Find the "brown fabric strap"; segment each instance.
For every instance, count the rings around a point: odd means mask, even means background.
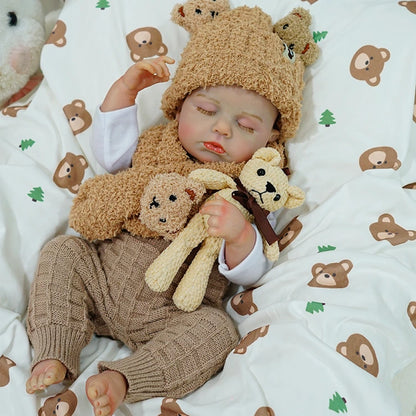
[[[267,216],[269,212],[261,207],[256,200],[247,190],[242,184],[240,180],[236,177],[235,181],[237,185],[237,191],[232,192],[232,197],[236,200],[254,216],[254,221],[262,235],[266,240],[269,245],[273,244],[274,242],[278,241],[278,237],[268,221]]]

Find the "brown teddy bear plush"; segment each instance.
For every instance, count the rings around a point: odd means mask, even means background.
[[[175,5],[171,13],[171,20],[184,28],[191,34],[199,27],[213,19],[223,12],[230,9],[230,6],[228,0],[191,0],[183,4],[179,4]]]
[[[309,29],[311,22],[311,16],[308,10],[299,7],[292,10],[292,12],[274,24],[273,29],[286,44],[288,48],[296,54],[303,62],[307,66],[315,62],[319,55],[319,49]]]
[[[266,215],[283,207],[292,208],[300,206],[304,200],[304,193],[299,187],[289,185],[288,179],[280,167],[280,154],[274,149],[265,147],[257,150],[251,159],[244,166],[239,177],[239,181],[235,181],[230,177],[219,172],[206,169],[197,169],[190,173],[190,177],[202,182],[207,189],[221,189],[213,195],[218,194],[239,208],[248,221],[255,221],[263,235],[263,245],[266,256],[273,261],[277,261],[279,254],[279,250],[277,238],[267,221]],[[147,270],[145,276],[146,282],[151,289],[160,292],[168,289],[180,267],[193,249],[203,242],[201,247],[184,275],[175,292],[173,298],[175,304],[178,308],[188,312],[196,309],[202,302],[212,267],[219,253],[222,242],[220,238],[209,236],[207,232],[207,216],[197,213],[175,239],[154,261]]]
[[[156,232],[161,236],[168,240],[173,240],[183,228],[188,219],[196,212],[194,208],[200,203],[206,190],[202,183],[183,176],[176,173],[168,173],[166,174],[159,174],[149,181],[148,185],[145,188],[141,200],[140,221],[150,229]]]

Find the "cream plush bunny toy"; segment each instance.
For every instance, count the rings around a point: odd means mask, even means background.
[[[0,97],[0,109],[19,99],[32,89],[37,84],[39,80],[30,82],[32,76],[36,74],[39,69],[41,50],[45,41],[45,30],[44,25],[45,19],[41,2],[38,0],[1,0],[0,5]]]
[[[279,166],[281,156],[274,148],[265,148],[258,149],[250,160],[245,163],[238,180],[234,181],[231,177],[220,172],[209,169],[196,169],[189,174],[189,178],[200,181],[207,189],[218,190],[213,196],[218,194],[239,208],[248,221],[256,222],[263,237],[264,252],[269,260],[276,261],[279,255],[278,239],[266,218],[269,212],[278,210],[283,207],[292,208],[300,206],[304,200],[304,192],[298,187],[289,185],[288,178]],[[167,290],[180,267],[193,249],[202,243],[199,250],[175,291],[173,299],[176,306],[185,311],[193,311],[200,305],[204,296],[210,272],[219,253],[222,242],[220,238],[209,236],[207,232],[207,216],[197,213],[191,219],[188,224],[173,241],[156,259],[147,270],[145,276],[147,284],[152,290],[160,292]]]

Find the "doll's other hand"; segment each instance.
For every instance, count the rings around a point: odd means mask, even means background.
[[[139,91],[150,86],[160,82],[165,82],[169,80],[170,74],[167,64],[173,64],[175,60],[167,56],[162,56],[156,58],[137,62],[128,68],[124,75],[120,78],[112,85],[100,107],[102,112],[112,111],[128,107],[134,104]]]
[[[226,242],[230,243],[239,242],[248,224],[251,229],[251,224],[247,221],[237,207],[220,196],[216,195],[211,199],[204,203],[199,212],[204,215],[209,215],[209,219],[207,220],[208,228],[208,234],[212,236],[223,238]]]
[[[216,195],[215,197],[207,201],[200,209],[200,213],[204,215],[209,215],[207,222],[209,235],[225,239],[225,260],[230,269],[233,268],[246,258],[253,248],[256,241],[256,234],[252,226],[244,217],[238,208],[220,196]]]
[[[161,56],[156,58],[140,61],[131,66],[122,77],[122,81],[127,89],[131,91],[136,95],[141,90],[157,83],[169,81],[170,73],[167,64],[173,64],[175,60],[167,56]]]

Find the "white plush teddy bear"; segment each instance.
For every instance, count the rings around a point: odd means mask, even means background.
[[[19,91],[27,91],[29,88],[24,89],[29,82],[31,77],[39,71],[40,61],[40,54],[45,41],[45,19],[42,5],[39,0],[0,0],[0,109],[10,104],[20,98],[24,94],[19,94],[13,98]]]

